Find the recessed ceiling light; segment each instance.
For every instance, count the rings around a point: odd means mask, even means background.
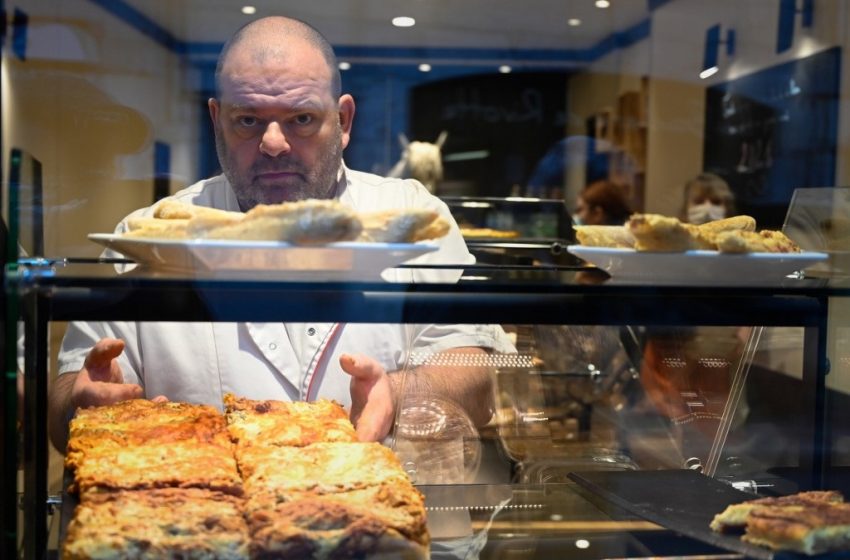
[[[607,8],[611,5],[609,0],[596,0],[595,5],[596,7],[601,8]]]
[[[338,65],[338,68],[343,71],[348,70],[352,67],[350,63],[345,61],[341,61]]]
[[[256,13],[256,6],[246,5],[241,8],[241,12],[246,15],[252,15]]]
[[[427,72],[431,71],[432,68],[430,64],[425,63],[418,65],[418,69],[422,72]]]
[[[577,18],[569,18],[567,22],[569,26],[578,26],[581,24],[581,20]]]
[[[702,79],[706,79],[712,76],[717,73],[720,69],[716,66],[715,66],[708,68],[700,72],[699,77]]]
[[[415,25],[415,19],[411,17],[405,16],[400,16],[392,18],[392,24],[397,27],[411,27]]]
[[[509,73],[512,71],[511,67],[507,65],[503,65],[499,67],[499,72],[504,74]]]

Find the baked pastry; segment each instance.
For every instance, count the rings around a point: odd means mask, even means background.
[[[188,235],[193,238],[228,239],[263,241],[279,241],[297,244],[322,244],[356,239],[362,230],[362,224],[352,209],[332,200],[307,200],[303,201],[271,205],[259,204],[247,212],[242,220],[232,223],[216,223],[217,218],[207,218],[201,217],[191,220],[188,226]]]
[[[220,413],[212,406],[173,402],[157,403],[143,399],[132,399],[108,406],[78,409],[69,426],[69,441],[65,457],[65,466],[73,470],[90,450],[101,450],[151,443],[167,443],[185,441],[213,443],[226,447],[229,443],[225,429],[226,425]]]
[[[360,443],[343,407],[332,401],[286,403],[225,395],[225,415],[210,406],[136,400],[79,411],[72,423],[67,463],[75,478],[70,491],[80,491],[80,501],[63,547],[66,558],[292,558],[359,558],[366,557],[427,558],[429,540],[423,496],[414,488],[393,452],[378,443]]]
[[[698,226],[683,223],[676,218],[655,214],[633,214],[626,224],[627,229],[635,238],[635,249],[639,251],[668,252],[681,252],[696,249],[713,249],[713,246],[707,237],[701,234]]]
[[[744,215],[736,215],[728,218],[707,222],[698,226],[699,230],[705,235],[712,236],[722,232],[737,231],[749,231],[751,232],[756,230],[756,220],[750,216]]]
[[[73,489],[85,496],[92,492],[169,487],[195,487],[212,489],[235,495],[241,495],[241,484],[223,416],[211,406],[182,403],[157,403],[137,398],[109,406],[78,410],[70,425],[68,450],[65,465],[74,471]]]
[[[127,219],[127,230],[124,234],[125,237],[155,238],[166,239],[184,239],[189,236],[187,230],[189,219],[162,219],[146,217],[136,217]]]
[[[74,478],[75,487],[85,499],[88,493],[127,489],[144,489],[168,487],[185,488],[207,488],[235,495],[242,495],[242,484],[230,447],[188,440],[174,442],[149,444],[145,443],[129,447],[95,447],[88,449],[76,466]]]
[[[318,443],[303,447],[281,447],[247,446],[237,448],[237,459],[246,489],[251,495],[271,490],[288,492],[311,491],[327,494],[352,490],[383,484],[402,484],[410,482],[393,451],[378,443],[355,442],[351,443]],[[285,464],[287,469],[279,468]]]
[[[226,393],[224,397],[225,411],[229,432],[232,439],[238,446],[291,446],[300,447],[319,442],[357,442],[357,437],[354,428],[342,406],[333,401],[323,399],[313,402],[285,402],[269,400],[252,400]]]
[[[593,247],[628,248],[633,248],[635,245],[635,239],[631,232],[624,226],[592,225],[585,225],[581,226],[574,226],[577,240],[581,245]]]
[[[781,497],[770,497],[752,500],[728,506],[724,511],[714,516],[710,526],[712,530],[720,532],[744,528],[747,524],[750,513],[756,508],[765,507],[775,508],[792,506],[843,503],[843,495],[836,491],[809,491]]]
[[[758,232],[741,231],[737,232],[723,232],[716,235],[715,240],[717,250],[723,253],[743,253],[758,252],[781,253],[793,253],[800,252],[800,247],[792,240],[780,231],[770,230],[763,230]]]
[[[753,509],[748,516],[746,534],[742,537],[744,541],[778,550],[790,550],[810,555],[839,550],[846,550],[850,544],[850,504],[846,503],[810,503],[791,506],[764,506]]]
[[[460,229],[461,234],[464,238],[477,239],[510,239],[520,237],[520,232],[513,230],[500,230],[489,228],[485,228],[465,227],[461,226]]]
[[[167,558],[237,560],[249,559],[249,542],[248,529],[242,513],[240,498],[203,489],[162,488],[153,490],[113,492],[92,496],[77,507],[69,524],[62,555],[65,560]]]
[[[428,535],[425,525],[424,507],[418,493],[411,487],[414,504],[371,502],[372,494],[362,493],[362,498],[346,499],[343,494],[305,497],[290,501],[281,501],[268,508],[256,508],[247,515],[252,537],[251,554],[259,558],[370,558],[376,556],[388,558],[427,558]]]
[[[187,204],[175,199],[170,198],[166,198],[156,204],[153,210],[153,218],[158,219],[167,220],[186,219],[186,220],[198,217],[227,219],[237,221],[243,218],[244,214],[240,212],[229,211],[197,205]]]
[[[436,211],[427,209],[406,209],[402,210],[391,210],[362,214],[360,216],[363,225],[363,229],[359,240],[388,243],[412,243],[424,240],[439,238],[448,233],[449,225]]]

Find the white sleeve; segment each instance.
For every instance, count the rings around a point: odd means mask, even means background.
[[[414,352],[425,350],[430,354],[444,351],[452,348],[463,347],[479,347],[501,353],[515,353],[516,349],[501,326],[490,324],[433,324],[415,326],[416,332],[412,341],[411,347]]]
[[[140,355],[138,345],[137,324],[129,322],[83,322],[79,321],[70,323],[61,345],[58,358],[58,375],[79,371],[83,366],[86,357],[93,345],[102,338],[116,338],[125,341],[125,349],[118,359],[125,382],[143,385],[143,379]]]

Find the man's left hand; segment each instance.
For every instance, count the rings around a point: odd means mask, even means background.
[[[351,420],[355,426],[358,437],[361,441],[381,441],[389,434],[394,422],[394,402],[391,385],[388,374],[378,362],[367,356],[359,354],[342,354],[340,358],[340,367],[351,376],[350,391],[352,405],[351,410]]]

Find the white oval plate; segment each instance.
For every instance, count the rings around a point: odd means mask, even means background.
[[[438,249],[438,245],[425,243],[397,244],[362,242],[343,242],[317,246],[302,246],[270,241],[184,240],[133,238],[110,234],[89,234],[88,238],[138,263],[149,270],[181,275],[200,276],[224,276],[301,281],[310,280],[380,281],[382,271]]]
[[[678,284],[685,285],[702,284],[747,285],[774,284],[812,265],[827,259],[829,255],[820,252],[727,254],[714,251],[698,250],[675,253],[651,252],[640,252],[633,249],[594,247],[571,245],[566,248],[569,252],[609,273],[613,279],[649,283]]]

